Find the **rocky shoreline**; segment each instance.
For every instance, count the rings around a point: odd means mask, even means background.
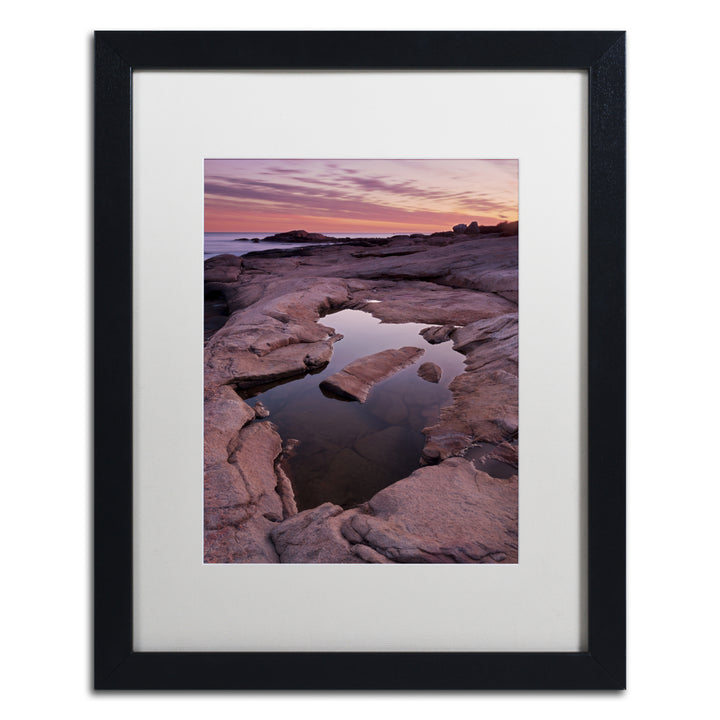
[[[369,563],[416,562],[517,562],[518,315],[517,224],[505,224],[489,229],[473,224],[439,233],[367,240],[350,240],[326,245],[213,257],[205,262],[205,292],[217,311],[205,331],[205,562],[316,562]],[[424,429],[425,442],[416,472],[376,493],[367,503],[348,509],[328,503],[298,513],[286,460],[293,444],[241,397],[247,390],[265,383],[304,376],[326,366],[339,339],[327,314],[342,309],[361,309],[386,323],[423,322],[423,336],[429,343],[448,342],[465,356],[465,371],[451,381],[452,403],[443,409],[437,422]]]

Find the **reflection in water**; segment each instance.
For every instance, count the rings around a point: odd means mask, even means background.
[[[343,310],[322,318],[321,323],[344,335],[344,339],[335,343],[332,360],[323,371],[274,385],[254,388],[243,395],[261,401],[270,412],[269,420],[276,424],[284,441],[293,438],[301,441],[289,460],[298,509],[308,509],[329,501],[346,508],[355,506],[367,500],[379,490],[417,470],[424,441],[422,429],[436,422],[441,407],[451,401],[448,383],[463,370],[463,356],[453,350],[451,342],[430,346],[418,332],[427,325],[415,323],[384,324],[369,314],[358,310]],[[423,348],[426,352],[416,363],[376,385],[365,403],[343,401],[322,392],[319,385],[322,380],[358,358],[384,350],[408,345]],[[416,368],[428,360],[442,367],[442,378],[437,385],[418,378]]]

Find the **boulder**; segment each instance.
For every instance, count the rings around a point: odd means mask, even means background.
[[[261,403],[263,402],[258,401],[253,406],[256,418],[261,419],[268,417],[270,414],[269,410]]]
[[[448,341],[452,332],[455,330],[455,325],[447,324],[439,327],[430,327],[422,329],[419,333],[429,344],[439,344]]]
[[[453,233],[458,234],[465,234],[468,226],[465,224],[461,223],[456,225],[452,228]]]
[[[370,391],[375,384],[390,377],[396,373],[412,364],[424,354],[424,349],[406,346],[401,348],[382,351],[353,361],[340,371],[330,376],[321,382],[320,387],[325,391],[344,399],[357,400],[362,403],[366,400]]]
[[[418,369],[417,373],[422,379],[432,383],[439,383],[442,375],[442,369],[437,364],[430,362],[424,362]]]

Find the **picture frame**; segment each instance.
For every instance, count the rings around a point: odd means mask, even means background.
[[[619,690],[625,687],[625,40],[623,32],[97,32],[95,36],[94,243],[94,387],[94,683],[97,690],[319,690],[502,690],[525,689]],[[138,652],[133,647],[133,140],[133,72],[140,70],[261,70],[581,70],[588,74],[588,364],[587,651],[579,652]]]

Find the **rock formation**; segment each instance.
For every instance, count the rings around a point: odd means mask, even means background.
[[[451,458],[436,466],[422,468],[379,492],[367,503],[357,508],[344,511],[338,506],[328,503],[303,512],[280,524],[270,532],[282,563],[310,562],[337,563],[377,562],[392,563],[492,563],[517,561],[517,478],[499,481],[474,468],[470,462],[461,458]]]
[[[222,316],[209,330],[205,350],[205,556],[206,562],[517,562],[517,290],[517,229],[511,222],[474,235],[468,232],[464,230],[417,237],[338,242],[317,246],[213,257],[206,262],[206,291],[222,308]],[[465,357],[465,371],[451,381],[452,401],[424,431],[423,467],[376,493],[368,502],[347,510],[329,503],[298,513],[286,459],[292,452],[293,438],[281,438],[275,426],[243,400],[244,393],[264,383],[287,380],[316,372],[329,362],[337,339],[330,312],[346,308],[364,309],[383,322],[415,322],[430,326],[421,332],[428,342],[451,342]],[[373,433],[345,448],[363,462],[372,460],[372,453],[397,442],[390,428]],[[351,363],[340,372],[352,376],[357,385],[341,390],[361,400],[378,380],[363,376]],[[373,411],[383,414],[383,422],[402,422],[412,410],[411,406],[388,407],[379,402]],[[415,362],[421,353],[419,348],[401,348],[384,372]]]
[[[428,382],[437,383],[440,381],[442,374],[442,369],[437,364],[430,362],[424,362],[418,369],[418,374],[420,377]]]
[[[447,342],[456,326],[447,324],[440,327],[431,327],[425,328],[419,332],[427,342],[431,344],[437,344]]]
[[[360,358],[350,363],[340,371],[323,380],[320,385],[322,389],[346,399],[357,400],[362,403],[366,400],[370,391],[375,384],[389,377],[415,362],[424,353],[424,349],[413,347],[404,347],[397,349],[385,350],[372,355]]]

